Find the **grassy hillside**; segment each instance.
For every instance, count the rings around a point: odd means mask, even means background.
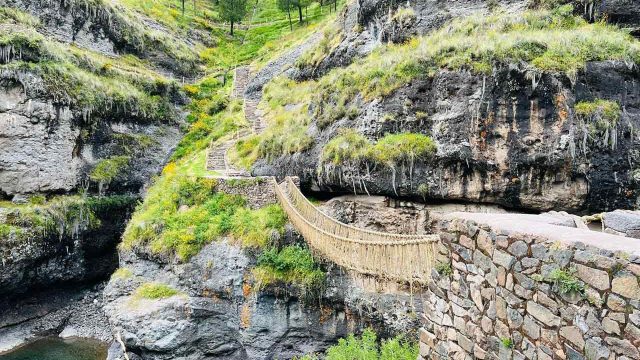
[[[587,62],[611,60],[623,61],[629,64],[640,64],[640,42],[621,29],[603,22],[590,23],[574,15],[572,5],[565,5],[550,10],[544,9],[532,10],[521,13],[508,13],[499,9],[488,16],[479,14],[455,20],[441,29],[399,45],[382,45],[369,55],[344,68],[335,69],[320,79],[297,83],[287,79],[278,79],[267,86],[262,107],[266,113],[268,127],[264,133],[237,144],[236,157],[239,164],[249,168],[258,158],[270,159],[308,149],[315,143],[306,130],[313,121],[322,130],[342,118],[357,118],[360,109],[354,99],[369,101],[387,96],[403,86],[417,79],[427,79],[444,70],[465,71],[490,75],[495,69],[509,65],[518,67],[535,79],[546,73],[563,74],[572,79]],[[322,161],[338,165],[356,160],[372,163],[387,163],[386,159],[375,156],[368,139],[347,139],[343,133],[326,145]],[[324,44],[305,55],[300,61],[304,63],[317,63],[331,48],[340,34],[334,31],[328,31]],[[398,134],[395,140],[407,144],[420,140],[413,134]],[[415,156],[407,153],[397,158]]]

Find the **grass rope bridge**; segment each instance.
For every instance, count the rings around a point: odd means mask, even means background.
[[[384,279],[412,283],[425,283],[429,280],[432,269],[435,265],[436,246],[439,240],[439,235],[409,235],[379,232],[355,227],[339,222],[320,211],[302,194],[291,178],[287,177],[282,186],[273,178],[271,179],[279,202],[287,214],[291,222],[314,251],[325,258],[347,269]]]
[[[358,228],[335,220],[318,209],[304,196],[290,177],[286,177],[281,186],[272,176],[271,181],[277,198],[292,223],[315,253],[346,269],[381,279],[401,282],[426,284],[435,265],[436,246],[440,238],[435,234],[413,235],[387,233]],[[246,118],[252,126],[251,130],[245,128],[240,136],[245,137],[252,129],[257,135],[264,130],[263,121],[257,111],[258,98],[247,97],[245,93],[250,77],[250,70],[247,65],[235,69],[233,86],[231,96],[237,98],[244,98],[243,110]],[[251,175],[233,168],[227,159],[227,151],[237,141],[237,137],[218,145],[211,144],[207,160],[207,169],[220,172],[222,177],[246,177]]]

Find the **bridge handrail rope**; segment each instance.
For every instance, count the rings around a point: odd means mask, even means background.
[[[305,217],[294,204],[290,196],[286,194],[276,180],[271,178],[277,198],[292,223],[310,245],[311,249],[335,263],[341,266],[359,273],[399,281],[426,283],[430,276],[431,270],[435,262],[436,241],[440,238],[436,235],[424,235],[417,239],[408,239],[395,241],[368,239],[363,239],[364,235],[353,237],[345,237],[332,232],[336,227],[328,229],[324,227],[326,223],[322,222],[318,225]],[[292,183],[297,191],[289,192],[291,196],[299,191],[292,181],[286,181],[285,185],[289,191]],[[365,234],[368,230],[355,228]]]
[[[291,199],[299,211],[308,219],[315,223],[321,223],[323,228],[330,228],[332,233],[349,238],[355,238],[364,240],[379,241],[391,241],[395,242],[405,240],[434,241],[438,241],[439,237],[435,235],[399,234],[395,234],[382,232],[360,228],[340,222],[322,212],[309,201],[301,192],[290,177],[286,177],[285,182]]]

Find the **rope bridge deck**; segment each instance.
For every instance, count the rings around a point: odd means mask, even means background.
[[[291,222],[302,235],[314,251],[341,266],[359,273],[397,281],[426,283],[430,277],[431,270],[435,263],[436,246],[439,239],[439,235],[408,235],[379,232],[355,227],[342,223],[330,217],[319,210],[302,194],[291,178],[287,177],[284,183],[284,189],[272,178],[273,183],[278,200],[287,214]]]

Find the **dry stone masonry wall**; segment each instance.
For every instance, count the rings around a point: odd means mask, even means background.
[[[439,264],[434,271],[426,296],[423,326],[420,330],[420,359],[489,359],[548,360],[553,359],[586,360],[623,360],[640,359],[640,256],[640,243],[635,239],[596,233],[602,240],[594,241],[588,232],[572,229],[589,241],[559,241],[554,238],[554,225],[539,224],[541,231],[551,229],[548,235],[526,235],[499,218],[488,225],[465,216],[448,218],[437,225],[442,239],[439,249]],[[568,231],[556,225],[558,235]],[[615,252],[604,248],[616,248]]]
[[[240,195],[247,199],[247,205],[253,209],[256,209],[268,205],[277,203],[277,198],[274,191],[272,183],[269,177],[248,177],[246,178],[216,178],[217,183],[216,188],[217,191],[227,194]]]

